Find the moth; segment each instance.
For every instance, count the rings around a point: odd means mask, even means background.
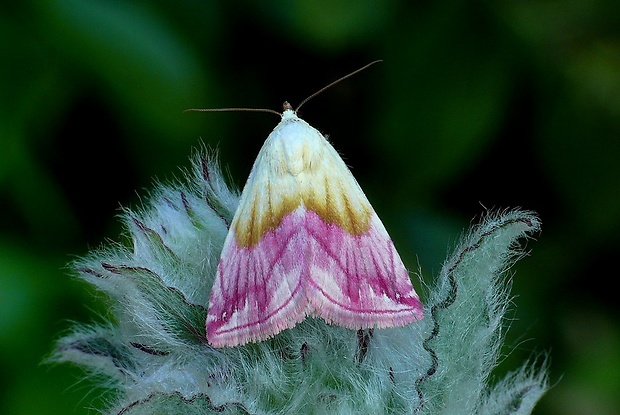
[[[352,329],[400,327],[423,317],[422,305],[412,285],[409,275],[387,231],[356,180],[337,152],[322,134],[299,117],[289,104],[285,103],[280,122],[267,138],[258,155],[242,192],[223,247],[209,301],[206,329],[208,341],[214,347],[231,347],[264,340],[303,321],[308,316],[320,317],[327,322]]]

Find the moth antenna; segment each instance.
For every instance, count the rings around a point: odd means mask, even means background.
[[[258,108],[207,108],[205,109],[195,108],[183,110],[186,112],[257,112],[261,112],[272,113],[282,117],[282,113],[270,109]],[[377,63],[382,62],[382,60],[375,60],[360,68],[332,82],[306,98],[299,104],[295,110],[296,113],[306,102],[342,81],[360,72]],[[284,102],[283,107],[284,112],[285,111],[293,108],[288,102]]]
[[[257,108],[213,108],[199,109],[193,108],[195,109],[187,109],[182,112],[263,112],[272,113],[282,117],[282,114],[274,110],[269,109]]]
[[[320,94],[329,88],[346,79],[360,72],[377,63],[382,62],[382,60],[376,60],[371,62],[364,66],[346,75],[332,82],[306,98],[299,104],[295,110],[296,113],[302,106],[311,99]]]

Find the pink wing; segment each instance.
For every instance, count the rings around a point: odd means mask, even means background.
[[[277,229],[271,230],[253,247],[241,248],[237,245],[233,233],[226,240],[211,295],[207,321],[207,337],[214,347],[232,346],[266,339],[287,328],[293,327],[309,314],[321,317],[328,322],[351,328],[384,327],[402,326],[422,317],[422,306],[412,286],[407,272],[383,226],[375,214],[369,232],[354,237],[334,224],[328,224],[315,213],[300,207],[283,219]]]
[[[305,310],[307,306],[304,284],[307,263],[304,253],[300,248],[308,243],[303,240],[302,221],[303,217],[292,212],[275,230],[268,231],[256,245],[246,248],[238,247],[232,228],[225,242],[211,295],[207,319],[207,338],[214,347],[232,346],[266,339],[287,328],[293,327],[305,318]]]
[[[374,212],[369,231],[361,235],[351,235],[336,225],[326,223],[314,212],[306,211],[304,228],[310,245],[309,273],[306,284],[306,294],[312,306],[312,314],[338,325],[354,329],[376,327],[391,327],[402,326],[422,318],[422,306],[412,286],[409,275],[384,227]]]

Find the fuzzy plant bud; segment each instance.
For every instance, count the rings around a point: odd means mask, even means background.
[[[104,413],[121,415],[160,414],[441,414],[528,414],[548,387],[545,366],[530,362],[491,384],[491,371],[497,365],[504,334],[505,316],[510,303],[508,269],[522,253],[516,242],[539,230],[539,219],[530,212],[515,210],[487,215],[463,237],[424,296],[424,318],[401,327],[357,330],[328,324],[321,318],[309,316],[300,323],[265,340],[233,347],[213,348],[207,340],[205,329],[210,292],[216,275],[219,257],[240,197],[226,185],[215,157],[202,150],[193,157],[193,168],[186,173],[186,182],[156,186],[144,208],[124,211],[123,218],[132,246],[117,244],[99,249],[74,264],[76,275],[101,291],[108,299],[109,321],[74,327],[72,333],[60,339],[50,360],[80,365],[98,387],[112,388],[114,397]]]

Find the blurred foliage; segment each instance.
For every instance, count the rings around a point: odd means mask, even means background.
[[[468,221],[487,209],[519,206],[540,213],[544,232],[529,246],[533,253],[517,266],[513,290],[516,305],[506,352],[506,369],[539,350],[551,351],[552,378],[559,381],[535,412],[540,414],[620,413],[620,330],[616,292],[610,285],[617,269],[606,261],[620,255],[620,3],[613,0],[463,1],[409,2],[402,0],[227,2],[197,1],[31,0],[0,5],[0,213],[0,412],[4,414],[89,413],[105,396],[81,380],[78,368],[40,366],[54,339],[74,321],[88,322],[104,313],[100,296],[70,278],[66,263],[109,238],[118,240],[121,231],[115,216],[120,205],[138,206],[155,177],[165,181],[181,175],[178,166],[188,166],[187,157],[201,142],[218,149],[235,182],[241,186],[263,141],[278,120],[270,115],[241,113],[198,114],[181,112],[192,107],[257,107],[277,109],[285,99],[295,104],[331,81],[377,58],[384,62],[329,90],[302,107],[302,117],[331,136],[392,234],[406,263],[429,280]]]

